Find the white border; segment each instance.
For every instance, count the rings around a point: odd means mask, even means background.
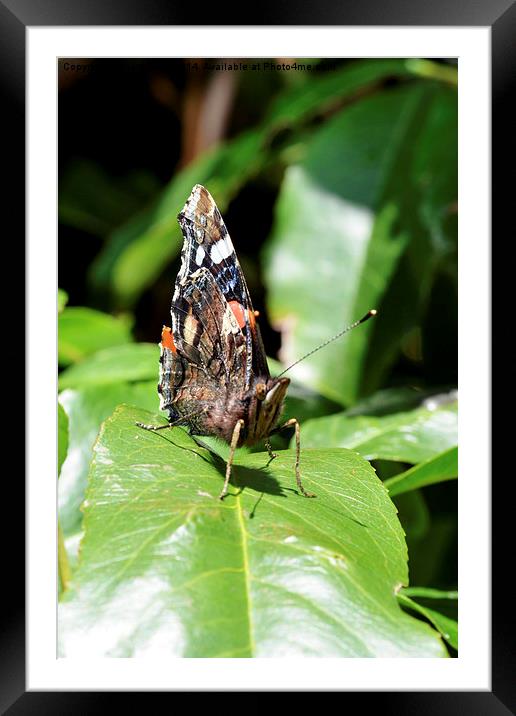
[[[490,28],[289,28],[283,27],[177,28],[163,27],[27,28],[28,245],[28,391],[28,449],[27,689],[143,690],[148,689],[225,689],[490,690],[490,547],[489,372],[490,157]],[[347,659],[345,665],[341,659],[181,659],[166,661],[126,659],[56,659],[55,425],[56,367],[56,187],[56,61],[56,57],[170,57],[262,57],[459,57],[459,373],[460,377],[459,584],[460,655],[458,659]]]

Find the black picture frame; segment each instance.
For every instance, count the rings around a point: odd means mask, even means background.
[[[202,11],[203,25],[301,25],[482,26],[492,28],[492,237],[500,236],[509,223],[509,214],[514,203],[514,181],[505,181],[506,171],[514,166],[514,115],[506,110],[516,86],[516,3],[512,0],[420,0],[383,2],[379,0],[334,3],[330,0],[319,0],[314,6],[289,0],[280,5],[266,2],[260,6],[259,20],[246,16],[243,4],[231,9],[229,4],[214,3]],[[135,25],[191,25],[195,14],[186,4],[178,5],[162,0],[146,3],[139,0],[83,3],[69,0],[54,0],[44,4],[35,0],[0,0],[0,84],[3,100],[4,141],[15,151],[4,157],[3,172],[8,181],[5,205],[14,221],[10,242],[23,251],[25,176],[25,34],[28,26]],[[460,692],[389,692],[345,693],[343,705],[349,707],[351,699],[360,699],[360,709],[377,707],[384,713],[409,714],[459,714],[500,716],[516,712],[514,634],[511,630],[511,616],[514,610],[512,593],[503,587],[508,547],[512,541],[512,502],[496,481],[493,492],[492,572],[492,690]],[[65,714],[98,712],[105,704],[109,709],[124,693],[70,692],[25,692],[25,649],[24,484],[18,468],[17,478],[4,483],[4,518],[8,511],[13,522],[4,519],[3,564],[5,574],[3,621],[0,644],[0,711],[15,716],[22,714]],[[25,412],[31,409],[29,395],[23,408],[18,385],[13,404],[19,406],[9,424],[23,425]],[[21,309],[19,296],[14,310],[6,312],[13,325],[7,328],[9,336],[20,335]],[[500,319],[503,312],[495,310],[492,315]],[[137,694],[129,694],[134,708]]]

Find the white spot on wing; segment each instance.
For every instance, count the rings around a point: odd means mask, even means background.
[[[204,260],[205,256],[205,252],[202,246],[198,246],[196,254],[195,261],[198,266],[201,266]]]
[[[213,262],[217,264],[220,263],[231,255],[233,251],[231,243],[225,239],[221,239],[211,246],[210,256]]]

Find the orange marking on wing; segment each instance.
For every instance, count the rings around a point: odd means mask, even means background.
[[[246,322],[245,318],[244,309],[242,305],[237,301],[229,301],[229,305],[236,319],[238,324],[241,329],[245,326]]]
[[[251,310],[244,311],[243,306],[237,301],[229,301],[229,305],[235,317],[240,328],[243,329],[247,322],[250,326],[253,331],[256,324],[256,316],[259,315],[259,312]],[[247,321],[245,317],[247,312]]]
[[[164,348],[168,348],[170,350],[174,353],[177,353],[177,350],[174,341],[171,328],[163,325],[161,340],[161,344]]]

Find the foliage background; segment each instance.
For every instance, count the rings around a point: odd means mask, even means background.
[[[78,648],[103,654],[131,656],[155,648],[156,634],[166,634],[167,654],[248,656],[293,653],[325,655],[387,655],[396,641],[427,655],[435,655],[435,644],[418,625],[444,638],[448,654],[456,654],[457,512],[456,386],[457,382],[457,73],[453,61],[403,60],[300,60],[312,70],[275,70],[241,71],[207,69],[203,60],[60,60],[59,73],[59,270],[60,460],[59,497],[60,633],[64,655]],[[392,633],[377,645],[374,608],[360,626],[360,645],[338,630],[364,606],[327,559],[317,589],[289,585],[289,601],[305,600],[298,617],[314,624],[314,634],[299,642],[287,632],[274,643],[258,635],[283,618],[285,596],[274,595],[277,614],[261,609],[271,596],[259,592],[257,576],[244,606],[236,602],[224,628],[206,626],[210,620],[191,606],[203,598],[216,605],[241,588],[223,579],[181,594],[189,606],[193,624],[181,624],[183,639],[167,626],[171,613],[177,616],[185,602],[166,599],[156,614],[143,616],[176,587],[180,568],[163,571],[163,544],[146,545],[144,529],[160,531],[171,508],[157,509],[137,497],[157,472],[137,474],[128,417],[135,410],[157,412],[157,346],[162,325],[168,321],[172,285],[179,266],[181,238],[176,216],[195,183],[205,183],[221,209],[243,267],[269,355],[288,364],[375,306],[380,316],[294,368],[286,414],[302,420],[302,458],[319,485],[364,469],[389,527],[406,533],[410,587],[406,586],[407,555],[399,545],[380,599],[392,609]],[[334,498],[308,502],[270,545],[267,554],[279,557],[279,548],[294,535],[304,535],[303,550],[339,550],[354,531],[323,511],[346,512],[333,483]],[[220,527],[207,496],[219,491],[213,475],[188,462],[187,451],[171,444],[178,471],[170,476],[178,527],[187,528],[193,504],[178,496],[177,474],[184,470],[199,488],[200,532],[208,522],[210,536]],[[259,478],[260,456],[243,455],[242,462],[256,477],[245,481],[233,538],[239,544],[247,533],[250,564],[263,569],[266,555],[253,551],[255,496],[281,494]],[[360,587],[371,596],[382,568],[380,557],[357,532]],[[329,545],[307,529],[313,515],[342,541]],[[180,564],[189,563],[194,574],[184,574],[185,585],[206,572],[206,566],[193,566],[199,549],[181,552]],[[335,590],[330,609],[343,612],[335,624],[319,608],[330,583]],[[263,520],[278,525],[277,498],[262,503]],[[119,627],[104,645],[97,631],[108,619]],[[151,434],[146,465],[164,460]],[[279,484],[291,485],[291,471],[276,466]],[[392,505],[364,457],[387,487],[399,514],[389,512]],[[290,561],[291,572],[308,577],[309,568]],[[167,586],[148,592],[158,574]],[[114,474],[102,465],[101,456],[118,466]],[[202,558],[212,564],[219,558],[208,552]],[[129,552],[120,551],[124,529]],[[216,466],[216,458],[208,450],[204,458]],[[223,562],[219,570],[242,569]],[[115,563],[125,564],[121,574],[112,570]],[[288,440],[277,440],[277,449],[288,447]],[[224,448],[210,443],[211,448],[224,456]],[[252,610],[254,644],[249,640]],[[220,535],[233,534],[226,523]]]

